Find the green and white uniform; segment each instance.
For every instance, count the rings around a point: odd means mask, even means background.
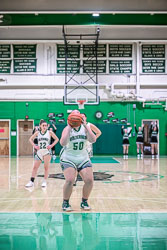
[[[156,125],[156,130],[154,130],[154,126],[152,124],[150,128],[151,137],[150,144],[158,144],[158,128]]]
[[[40,130],[37,137],[38,139],[38,145],[40,148],[37,152],[36,159],[43,161],[43,157],[48,154],[50,154],[50,150],[47,149],[47,146],[51,145],[50,144],[51,137],[49,131],[47,130],[43,135]]]
[[[86,148],[87,147],[88,154],[90,158],[93,157],[93,147],[92,143],[91,143],[87,140],[86,146],[87,144]],[[88,121],[87,126],[91,127],[90,126],[90,123]]]
[[[123,136],[123,140],[122,145],[125,146],[129,146],[130,145],[129,142],[129,136],[132,130],[132,128],[129,132],[125,133],[123,128],[122,127],[121,132]]]
[[[85,127],[82,124],[77,131],[75,128],[71,129],[70,134],[69,140],[66,146],[63,147],[60,153],[60,163],[63,170],[69,167],[71,167],[75,168],[79,171],[86,167],[90,167],[92,166],[88,155],[87,148],[87,136]]]

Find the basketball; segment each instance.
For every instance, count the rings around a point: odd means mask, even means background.
[[[68,123],[72,128],[77,127],[79,127],[81,124],[83,120],[83,118],[81,114],[76,112],[77,113],[72,112],[68,117]]]

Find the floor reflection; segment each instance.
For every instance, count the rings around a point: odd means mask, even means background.
[[[112,250],[117,249],[121,250],[140,249],[145,249],[149,250],[156,249],[160,250],[162,249],[166,249],[167,243],[167,213],[143,213],[132,213],[128,214],[121,213],[117,214],[107,213],[81,213],[83,214],[75,213],[26,213],[20,213],[22,214],[15,213],[7,214],[1,214],[0,235],[0,249],[15,249],[19,250],[34,249],[90,249],[103,249]]]
[[[6,157],[7,158],[2,157],[4,158],[0,158],[0,189],[5,190],[11,191],[10,190],[10,171],[11,159]]]

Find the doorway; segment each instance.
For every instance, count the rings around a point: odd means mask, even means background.
[[[32,120],[18,120],[17,123],[17,132],[18,130],[17,137],[17,155],[20,156],[33,156],[33,148],[31,144],[29,142],[29,138],[31,137],[33,130],[34,121]]]
[[[150,155],[151,157],[151,146],[150,141],[151,138],[150,129],[152,121],[153,123],[157,122],[158,130],[159,128],[159,120],[155,119],[148,119],[146,120],[142,120],[142,124],[144,124],[144,140],[143,151],[144,155]],[[158,134],[158,156],[159,154],[159,132]]]
[[[0,120],[0,156],[10,156],[10,120]]]

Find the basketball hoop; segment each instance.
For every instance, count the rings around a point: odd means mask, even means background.
[[[77,100],[78,104],[78,109],[84,109],[84,105],[86,101],[87,100]]]

